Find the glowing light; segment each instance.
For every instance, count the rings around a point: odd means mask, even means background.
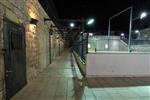
[[[93,24],[95,20],[96,19],[91,18],[93,19],[89,19],[87,23],[89,25]]]
[[[93,36],[93,33],[89,33],[89,36]]]
[[[139,30],[135,30],[135,33],[139,33],[140,31]]]
[[[140,19],[142,19],[146,17],[147,15],[147,13],[146,12],[142,12],[140,16]]]
[[[92,48],[91,47],[90,43],[89,45],[88,43],[88,49]]]
[[[28,11],[29,16],[32,18],[36,19],[37,16],[36,15],[32,9],[30,8]]]
[[[108,44],[105,44],[105,49],[108,49]]]
[[[36,25],[34,24],[30,24],[29,27],[30,32],[34,32],[35,34],[36,30]]]
[[[73,23],[74,22],[70,23],[70,27],[72,28],[76,25]]]
[[[124,37],[126,35],[123,33],[121,33],[121,36]]]

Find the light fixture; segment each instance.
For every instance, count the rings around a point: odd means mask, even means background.
[[[142,12],[140,16],[140,19],[142,19],[146,17],[147,15],[147,13],[146,12]]]
[[[38,21],[37,19],[31,18],[30,23],[30,24],[34,25],[37,25]]]
[[[135,30],[135,33],[139,33],[140,31],[139,30]]]
[[[126,35],[123,33],[119,34],[123,37]]]
[[[88,49],[92,48],[91,47],[90,43],[89,45],[88,43]]]
[[[91,18],[93,19],[89,19],[87,23],[87,25],[90,25],[94,23],[95,21],[95,19]]]
[[[33,18],[32,17],[30,21],[29,28],[30,32],[35,33],[36,33],[36,27],[38,20]],[[34,33],[33,35],[35,35]]]
[[[70,24],[71,29],[72,28],[76,25],[72,22]]]
[[[93,36],[93,33],[89,33],[89,36]]]
[[[108,44],[105,44],[105,49],[108,49]]]

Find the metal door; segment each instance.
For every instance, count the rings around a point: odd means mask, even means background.
[[[26,79],[26,68],[25,45],[25,31],[23,26],[20,26],[8,20],[4,20],[4,49],[5,51],[4,56],[5,68],[5,72],[6,90],[6,100],[8,100],[22,88],[24,87],[27,82]]]

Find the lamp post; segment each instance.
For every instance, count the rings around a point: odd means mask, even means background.
[[[85,20],[85,19],[81,19],[81,20],[70,20],[70,21],[74,21],[70,23],[70,27],[72,29],[73,27],[75,27],[75,24],[73,22],[81,22],[82,25],[82,31],[80,32],[81,33],[81,40],[80,41],[81,41],[81,52],[80,53],[81,53],[82,58],[86,58],[84,57],[85,51],[84,51],[84,40],[86,40],[86,54],[88,52],[88,34],[86,34],[86,39],[84,39],[84,33],[85,33],[85,23],[86,23],[86,25],[90,26],[89,25],[92,25],[95,22],[95,19],[94,18],[90,18],[91,19]],[[69,20],[68,21],[69,21]]]
[[[91,18],[86,21],[88,22],[84,21],[83,19],[82,28],[82,55],[85,60],[84,55],[84,53],[89,53],[88,52],[88,40],[89,34],[87,32],[86,37],[86,49],[85,50],[87,51],[84,52],[84,37],[83,39],[84,31],[85,31],[84,28],[84,23],[86,22],[86,25],[90,26],[91,25],[95,22],[95,19],[93,18]]]
[[[95,21],[95,20],[96,19],[92,18],[88,20],[87,23],[88,26],[92,25]],[[86,49],[86,53],[88,53],[88,39],[89,35],[94,35],[92,34],[87,34],[87,38],[86,36],[87,40],[86,43],[87,41],[86,45],[87,45]]]
[[[140,19],[141,20],[147,17],[148,13],[147,12],[143,12],[140,14],[141,15],[137,17],[132,19],[132,21],[134,21]]]
[[[139,18],[142,19],[146,17],[147,17],[148,14],[145,12],[143,12],[140,14],[141,15],[133,19],[133,7],[131,6],[129,7],[124,10],[123,10],[115,15],[109,18],[108,32],[108,41],[109,41],[110,37],[111,21],[112,19],[125,12],[129,10],[130,10],[130,18],[129,27],[129,31],[128,44],[128,51],[131,52],[131,39],[132,25],[132,21],[139,19]],[[108,42],[108,43],[109,43],[109,42]]]
[[[142,19],[146,17],[147,15],[147,13],[146,12],[142,12],[140,16],[140,19]]]
[[[127,8],[118,13],[113,16],[109,18],[108,32],[108,43],[109,45],[110,34],[111,24],[111,20],[121,14],[129,10],[130,10],[130,16],[129,29],[129,33],[128,46],[128,51],[131,52],[131,48],[130,50],[131,46],[131,38],[132,24],[132,20],[133,16],[132,18],[133,14],[132,16],[133,11],[133,7],[131,6]]]

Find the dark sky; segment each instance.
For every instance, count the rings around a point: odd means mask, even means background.
[[[108,24],[108,18],[113,15],[126,8],[132,5],[133,5],[134,9],[133,17],[135,17],[139,16],[140,12],[145,11],[150,11],[150,0],[53,0],[54,3],[59,17],[59,19],[82,19],[82,18],[86,19],[91,18],[95,18],[96,20],[96,21],[95,25],[91,27],[91,29],[98,30],[107,30]],[[115,24],[112,26],[119,27],[123,27],[127,26],[128,22],[129,14],[129,12],[127,12],[115,19],[114,20],[112,23]],[[51,0],[42,0],[42,2],[47,1],[49,2]],[[48,13],[50,13],[49,11]]]

